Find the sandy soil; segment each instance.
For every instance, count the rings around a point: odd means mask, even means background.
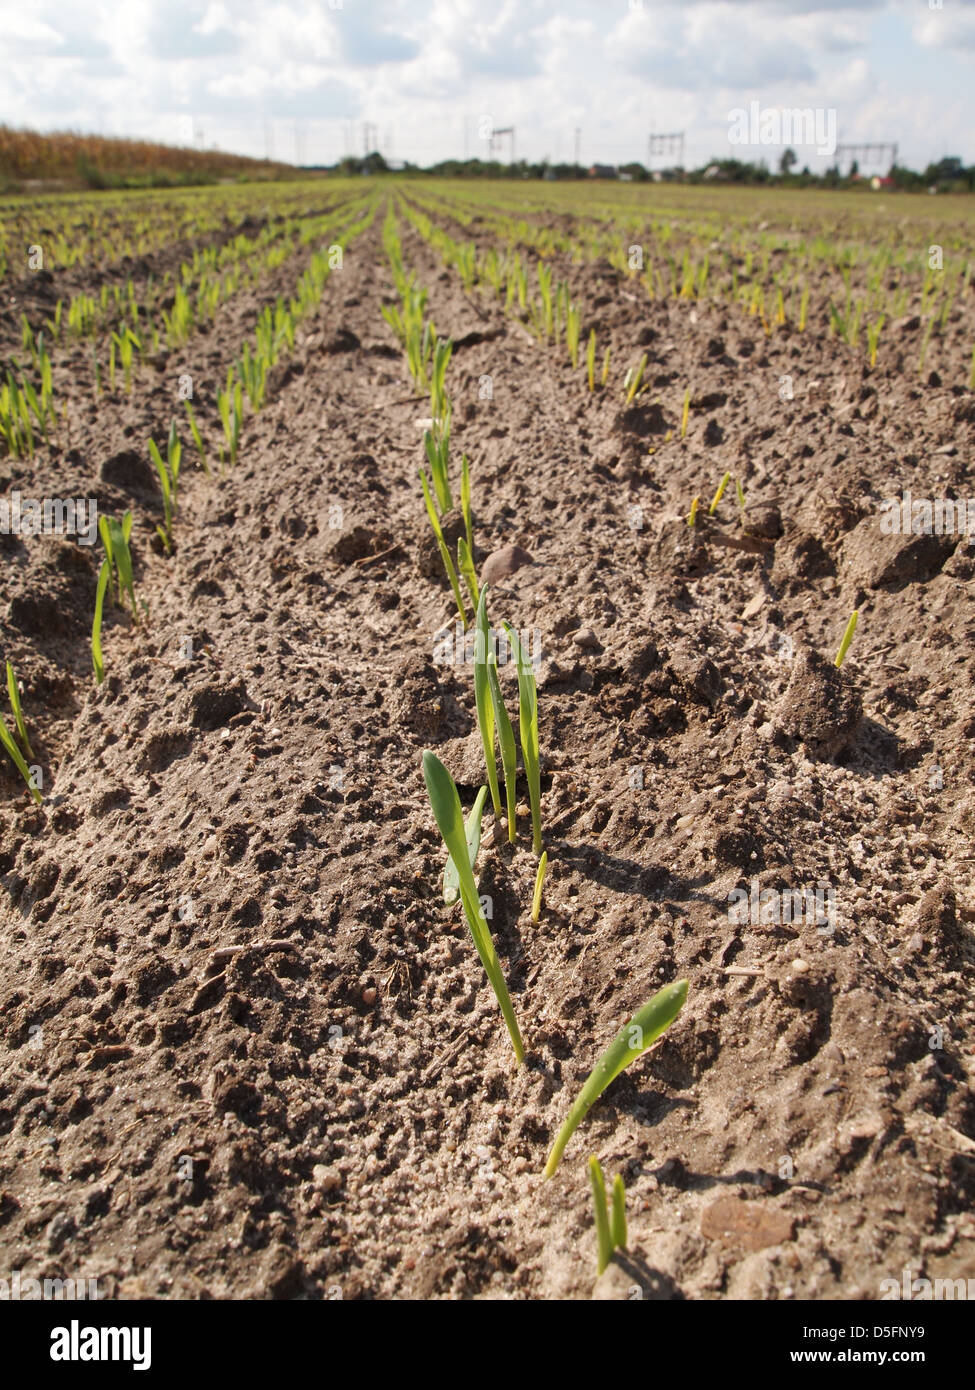
[[[417,477],[424,414],[378,305],[392,295],[378,219],[350,250],[246,434],[237,469],[211,481],[187,465],[171,558],[151,542],[162,509],[144,444],[167,431],[181,370],[194,373],[197,415],[214,445],[220,431],[213,394],[260,309],[296,272],[221,309],[213,332],[139,373],[133,395],[93,404],[79,360],[56,358],[56,388],[72,402],[71,444],[0,464],[0,495],[97,497],[101,512],[134,509],[138,592],[150,609],[144,626],[113,609],[103,633],[108,679],[94,687],[88,645],[99,556],[71,539],[4,537],[0,653],[15,663],[46,796],[33,810],[6,759],[0,777],[0,1266],[97,1277],[105,1297],[589,1298],[596,1274],[587,1155],[626,1178],[631,1247],[607,1294],[661,1298],[878,1298],[882,1278],[975,1276],[975,1101],[972,1094],[974,549],[957,537],[883,536],[878,508],[885,497],[969,497],[975,398],[949,364],[975,335],[973,291],[918,379],[914,328],[897,325],[907,356],[871,371],[821,331],[764,333],[754,320],[706,304],[650,303],[606,264],[564,270],[616,362],[648,353],[651,390],[627,410],[618,391],[589,394],[583,376],[487,297],[470,296],[412,231],[403,240],[440,331],[453,337],[454,458],[471,457],[478,562],[514,543],[534,559],[492,589],[492,617],[538,633],[544,828],[551,861],[541,921],[531,926],[531,840],[482,850],[481,889],[529,1052],[520,1070],[461,915],[439,900],[443,853],[419,772],[422,748],[438,751],[470,805],[483,778],[470,666],[433,660],[452,600],[434,565]],[[660,1046],[613,1085],[576,1135],[554,1180],[540,1182],[547,1149],[580,1084],[617,1027],[665,981],[689,979],[688,1005]],[[835,907],[835,928],[778,920],[732,920],[733,895],[818,887]],[[726,468],[742,480],[744,516],[730,486],[716,516],[685,525],[692,495],[707,502]],[[854,606],[860,629],[839,677],[830,663]],[[678,439],[684,388],[693,392],[688,436]],[[28,285],[5,313],[34,312]]]

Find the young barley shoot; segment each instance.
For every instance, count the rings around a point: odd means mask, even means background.
[[[610,1235],[614,1248],[626,1249],[628,1236],[625,1208],[625,1187],[621,1173],[617,1174],[614,1180],[612,1194],[612,1207],[610,1229]]]
[[[206,453],[191,402],[188,398],[184,402],[186,409],[191,436],[200,458],[202,467],[207,477],[212,476]]]
[[[460,537],[457,542],[458,560],[458,569],[463,577],[471,599],[472,607],[476,610],[479,599],[479,594],[475,567],[471,554],[464,537]]]
[[[111,541],[106,546],[106,550],[113,561],[118,574],[120,603],[123,588],[129,597],[135,626],[139,626],[139,618],[134,588],[133,566],[129,544],[133,519],[131,509],[124,514],[121,524],[113,518],[106,518],[106,527]]]
[[[0,740],[27,786],[36,804],[41,804],[42,798],[22,755],[4,720],[0,716]]]
[[[716,511],[728,483],[731,477],[730,471],[726,471],[721,480],[715,494],[709,509],[709,515],[713,515]]]
[[[520,642],[509,623],[505,622],[503,626],[516,657],[519,693],[519,728],[523,763],[528,784],[533,836],[533,852],[539,857],[542,852],[540,801],[540,773],[537,688],[533,668],[523,650]]]
[[[474,552],[472,533],[471,498],[471,490],[469,460],[467,455],[463,453],[462,458],[461,493],[461,509],[464,522],[467,547],[472,557]]]
[[[680,433],[681,441],[686,437],[688,427],[690,404],[690,392],[688,388],[685,392],[683,403]]]
[[[524,1049],[518,1025],[486,920],[481,910],[476,886],[470,864],[462,814],[457,789],[447,769],[431,751],[424,751],[422,760],[424,777],[435,819],[458,873],[459,890],[464,912],[476,949],[490,981],[507,1027],[518,1066],[524,1060]]]
[[[28,737],[21,704],[19,689],[12,663],[8,659],[6,666],[7,689],[12,711],[14,715],[16,729],[26,756],[33,760],[34,756]]]
[[[700,500],[699,496],[695,496],[692,500],[691,508],[687,518],[687,524],[693,528],[696,524]]]
[[[104,679],[104,666],[101,639],[104,597],[107,589],[111,571],[110,561],[106,558],[100,569],[97,584],[94,616],[91,639],[92,658],[96,684],[101,684]]]
[[[593,393],[595,389],[595,366],[596,344],[596,333],[594,327],[590,332],[587,347],[586,359],[588,387],[590,393]]]
[[[854,610],[848,622],[839,648],[834,663],[837,668],[841,667],[852,642],[858,621],[858,610]]]
[[[546,1180],[555,1173],[564,1151],[575,1130],[608,1085],[670,1027],[678,1015],[687,997],[688,981],[684,979],[660,989],[619,1032],[599,1060],[585,1083],[561,1128],[550,1153],[544,1172]]]
[[[467,623],[467,616],[456,571],[446,544],[424,471],[421,467],[419,473],[427,511],[445,570],[450,584],[463,628]]]
[[[605,1182],[602,1168],[596,1156],[591,1156],[589,1160],[589,1169],[593,1202],[598,1254],[597,1261],[597,1274],[602,1275],[609,1263],[613,1253],[613,1249],[607,1205]]]
[[[449,436],[444,428],[437,428],[436,433],[430,430],[424,432],[423,440],[428,461],[430,466],[434,489],[441,515],[444,515],[454,507],[449,482]]]
[[[648,358],[645,352],[635,370],[632,368],[627,371],[623,386],[628,389],[625,400],[627,406],[631,405],[639,391]]]
[[[488,788],[481,787],[471,811],[465,821],[465,832],[470,868],[474,871],[480,846],[482,817]],[[458,872],[451,856],[449,854],[444,872],[443,896],[445,905],[450,906],[457,902],[460,896],[460,885]]]
[[[497,671],[497,660],[494,652],[488,652],[488,670],[489,686],[501,755],[506,797],[509,843],[514,845],[516,837],[516,746],[513,728],[504,703]]]
[[[501,808],[494,743],[495,724],[494,705],[490,687],[488,667],[488,645],[491,636],[487,616],[487,585],[481,589],[475,620],[475,641],[474,684],[476,711],[484,752],[487,776],[495,815],[500,820]]]
[[[533,897],[531,920],[534,925],[538,923],[542,902],[543,887],[548,861],[548,855],[546,850],[541,856],[538,867]]]
[[[164,526],[157,525],[156,530],[167,554],[171,553],[172,547],[173,499],[172,485],[168,469],[163,461],[158,448],[154,440],[150,440],[148,445],[151,458],[159,477],[163,497],[164,515]]]

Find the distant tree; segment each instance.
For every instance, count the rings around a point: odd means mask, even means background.
[[[923,176],[924,182],[929,185],[951,184],[964,178],[965,172],[961,159],[957,157],[944,157],[936,163],[928,165]]]
[[[793,168],[797,163],[797,157],[795,153],[791,148],[786,148],[780,157],[779,166],[780,173],[784,176],[788,176]]]

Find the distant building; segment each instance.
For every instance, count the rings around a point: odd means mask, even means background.
[[[592,178],[613,179],[617,178],[617,169],[613,166],[598,164],[593,164],[588,171],[588,176]]]

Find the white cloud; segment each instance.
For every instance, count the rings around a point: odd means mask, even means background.
[[[329,162],[362,145],[362,123],[374,124],[394,155],[424,161],[482,151],[474,135],[479,116],[516,128],[517,154],[571,158],[578,126],[585,161],[644,158],[649,130],[686,130],[689,163],[728,153],[727,110],[757,98],[763,105],[836,107],[842,139],[898,139],[904,159],[916,165],[943,154],[947,143],[968,161],[975,157],[963,140],[975,127],[969,67],[975,43],[975,2],[946,0],[942,10],[929,10],[917,0],[611,0],[503,0],[486,7],[477,0],[347,0],[335,9],[325,0],[93,0],[38,0],[30,8],[0,0],[6,59],[0,120],[43,128],[74,127],[170,138],[177,123],[196,120],[210,142],[260,155],[270,134],[279,155],[299,141],[308,158]]]

